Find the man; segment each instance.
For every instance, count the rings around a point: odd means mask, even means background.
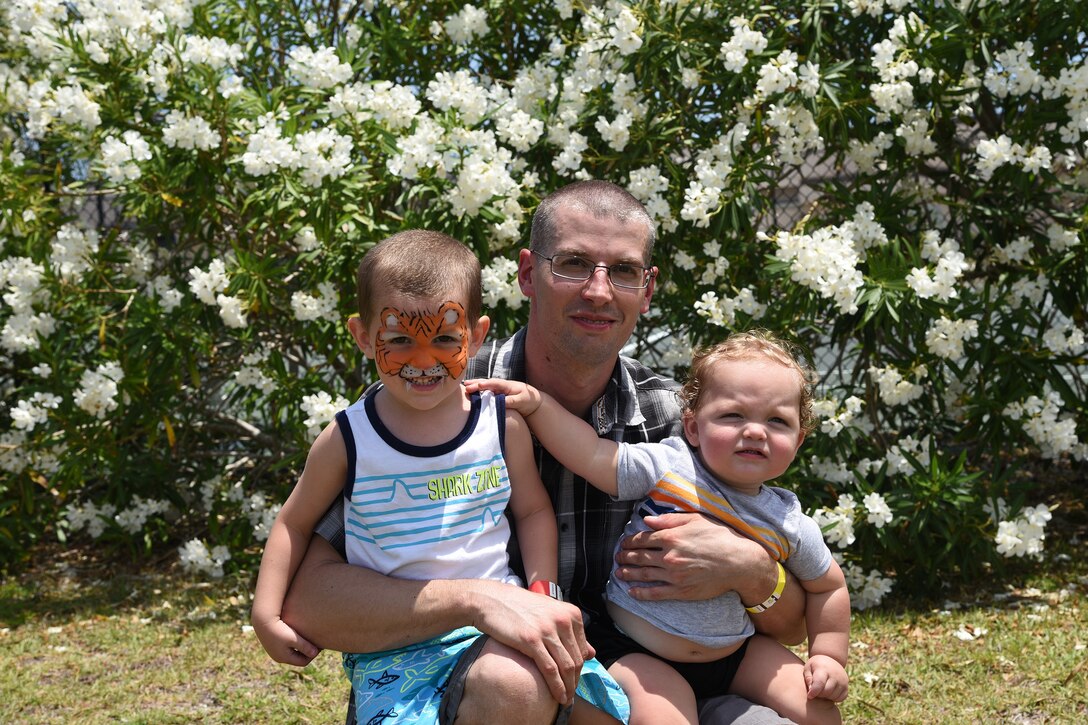
[[[486,633],[479,648],[461,658],[451,677],[448,713],[463,723],[551,723],[557,704],[572,702],[578,671],[592,650],[586,643],[580,607],[591,617],[606,617],[601,597],[611,564],[613,546],[629,516],[633,502],[614,502],[565,470],[540,449],[536,457],[556,511],[560,542],[560,584],[575,606],[492,582],[476,580],[397,581],[345,563],[342,553],[342,511],[335,506],[313,540],[284,603],[283,618],[313,641],[340,651],[378,651],[417,642],[468,624]],[[652,219],[629,193],[607,182],[589,181],[562,187],[544,200],[533,217],[530,248],[519,253],[518,281],[530,304],[529,323],[512,338],[484,346],[469,369],[469,377],[510,377],[523,380],[552,395],[568,410],[589,420],[602,436],[628,441],[659,440],[676,431],[679,414],[674,382],[619,354],[640,316],[649,310],[657,271],[650,263],[655,234]],[[758,544],[704,518],[677,514],[657,518],[654,531],[628,540],[618,557],[621,577],[633,582],[665,582],[662,586],[635,589],[644,598],[702,599],[735,589],[747,605],[760,604],[777,588],[778,566]],[[792,578],[776,605],[753,618],[759,630],[789,643],[802,641],[804,595]],[[701,723],[780,722],[771,712],[733,697],[701,704]],[[305,665],[318,653],[305,645],[288,664]]]

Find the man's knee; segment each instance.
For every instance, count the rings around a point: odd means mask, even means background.
[[[531,659],[514,650],[490,640],[469,670],[461,702],[457,712],[456,725],[476,725],[485,723],[508,722],[523,725],[549,725],[554,722],[558,706],[542,676]]]

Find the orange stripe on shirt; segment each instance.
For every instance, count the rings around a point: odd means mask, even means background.
[[[752,525],[741,519],[727,499],[714,492],[699,488],[693,483],[673,473],[669,473],[657,483],[648,496],[654,501],[672,506],[682,511],[706,513],[726,524],[766,547],[780,562],[789,556],[789,542],[775,530],[765,527]]]

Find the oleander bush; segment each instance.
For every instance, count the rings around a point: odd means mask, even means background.
[[[369,245],[410,226],[443,230],[467,242],[485,263],[485,301],[498,336],[516,330],[528,313],[513,276],[533,208],[547,192],[581,177],[610,179],[643,200],[658,224],[658,290],[629,352],[679,376],[692,347],[749,326],[774,329],[808,346],[821,376],[817,407],[822,422],[783,483],[799,491],[847,566],[855,606],[872,606],[890,590],[923,591],[940,578],[978,576],[1012,557],[1040,556],[1051,511],[1037,490],[1040,477],[1082,478],[1088,451],[1088,252],[1086,248],[1088,104],[1088,4],[1075,2],[851,0],[844,2],[402,2],[311,0],[11,0],[0,9],[0,420],[0,552],[11,563],[36,539],[82,537],[137,551],[177,546],[185,565],[208,574],[249,566],[315,435],[371,378],[343,325],[353,306],[353,270]]]

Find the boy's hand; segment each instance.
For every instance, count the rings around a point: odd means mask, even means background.
[[[536,411],[541,406],[542,400],[540,392],[534,388],[522,382],[495,378],[489,379],[474,379],[464,381],[466,392],[471,393],[481,390],[488,390],[506,395],[506,406],[516,411],[526,418]]]
[[[848,683],[848,677],[844,667],[837,660],[825,655],[811,655],[805,665],[804,670],[804,676],[809,699],[821,698],[836,702],[842,702],[847,697]]]
[[[300,635],[278,617],[263,622],[253,621],[254,630],[259,640],[266,651],[273,660],[280,663],[302,667],[307,665],[320,653],[320,649]]]

